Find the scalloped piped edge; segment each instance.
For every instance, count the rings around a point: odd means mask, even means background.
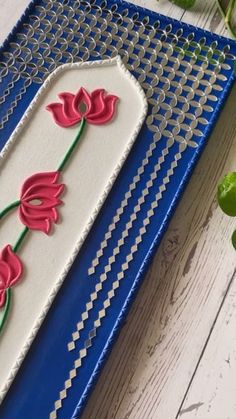
[[[143,102],[143,110],[140,118],[137,122],[137,125],[127,145],[125,150],[106,186],[97,206],[93,212],[80,238],[77,242],[65,266],[63,271],[59,277],[49,296],[22,349],[11,371],[10,372],[5,384],[0,393],[0,401],[1,403],[10,387],[13,380],[39,329],[57,293],[74,261],[92,226],[97,216],[121,169],[136,139],[146,117],[148,106],[146,97],[140,85],[133,75],[127,70],[119,55],[114,58],[102,60],[65,64],[60,66],[49,75],[47,79],[37,93],[27,109],[21,120],[18,124],[10,138],[0,153],[0,170],[1,172],[1,167],[15,143],[19,135],[30,118],[32,112],[37,105],[38,99],[44,94],[45,90],[49,87],[51,82],[63,72],[69,69],[98,67],[99,66],[118,66],[122,71],[131,81],[135,86]]]

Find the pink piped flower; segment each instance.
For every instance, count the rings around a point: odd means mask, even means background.
[[[58,183],[60,172],[56,171],[55,172],[37,173],[27,179],[22,186],[19,210],[19,216],[22,223],[32,230],[40,230],[49,235],[52,223],[57,223],[59,217],[57,208],[62,202],[59,198],[64,189],[64,184]]]
[[[68,92],[61,93],[57,96],[61,99],[62,103],[52,103],[46,106],[46,109],[51,112],[55,121],[59,126],[67,128],[80,122],[83,117],[89,124],[101,125],[109,122],[113,118],[118,97],[114,95],[110,95],[106,94],[104,89],[96,89],[90,95],[85,88],[80,88],[76,95]]]
[[[0,254],[0,309],[4,306],[6,298],[6,293],[7,289],[17,284],[17,283],[21,278],[23,271],[23,267],[21,261],[17,255],[13,252],[11,246],[7,244],[2,250]]]

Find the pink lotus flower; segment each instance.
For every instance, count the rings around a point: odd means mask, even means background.
[[[48,111],[52,112],[54,120],[58,125],[66,128],[74,125],[81,121],[83,117],[88,123],[98,125],[107,123],[112,119],[115,112],[115,107],[118,97],[113,95],[106,95],[105,90],[103,89],[96,89],[90,94],[84,88],[80,88],[76,95],[68,92],[61,93],[57,96],[61,99],[62,103],[51,103],[46,108]]]
[[[23,267],[21,262],[19,258],[12,250],[11,246],[7,244],[3,249],[0,254],[0,309],[4,306],[6,298],[6,293],[7,289],[11,287],[17,283],[20,279],[23,272]]]
[[[19,210],[19,215],[22,222],[24,224],[31,230],[40,230],[48,234],[50,230],[52,222],[56,223],[58,220],[58,212],[56,207],[63,202],[58,198],[62,193],[64,189],[64,185],[57,182],[60,172],[56,171],[55,172],[41,173],[35,174],[27,179],[24,183],[22,187]]]

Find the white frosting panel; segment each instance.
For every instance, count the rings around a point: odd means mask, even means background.
[[[30,232],[18,254],[25,265],[25,274],[21,283],[14,287],[10,314],[0,340],[0,393],[3,397],[53,299],[86,235],[136,137],[146,115],[146,100],[142,91],[137,82],[124,67],[119,58],[110,60],[88,63],[67,64],[57,69],[45,82],[3,151],[0,172],[1,191],[0,198],[0,209],[18,198],[21,186],[26,178],[38,172],[55,170],[76,135],[78,127],[62,128],[56,125],[51,114],[44,109],[47,104],[59,101],[57,94],[64,91],[76,93],[81,85],[89,91],[99,88],[105,88],[108,93],[117,95],[120,99],[118,103],[115,118],[108,124],[99,126],[87,125],[77,149],[63,172],[62,182],[66,184],[66,191],[63,197],[64,205],[58,208],[62,219],[53,229],[49,237],[41,232]],[[18,235],[23,227],[14,211],[1,222],[0,246],[15,243]]]

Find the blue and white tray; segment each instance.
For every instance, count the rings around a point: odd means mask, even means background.
[[[0,144],[2,148],[40,87],[50,73],[63,63],[110,58],[120,54],[125,65],[138,80],[145,92],[149,105],[147,119],[125,164],[54,302],[0,408],[0,419],[38,418],[63,419],[79,417],[131,303],[148,267],[178,201],[211,131],[233,83],[236,53],[236,43],[193,27],[189,26],[121,1],[81,0],[35,0],[30,5],[0,50]]]

